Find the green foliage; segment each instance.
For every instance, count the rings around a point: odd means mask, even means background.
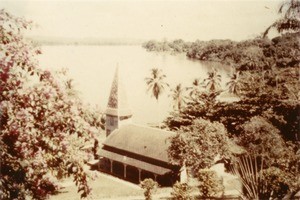
[[[287,31],[299,31],[300,29],[300,1],[298,0],[291,0],[283,2],[278,11],[281,14],[283,14],[281,18],[274,22],[271,26],[267,28],[263,35],[263,37],[266,37],[268,33],[271,28],[276,28],[276,30],[280,33]],[[284,14],[282,13],[285,12]]]
[[[259,171],[262,170],[263,162],[262,158],[260,161],[261,164],[259,168],[258,164],[258,160],[257,157],[252,158],[251,156],[244,156],[237,158],[235,163],[230,167],[232,167],[231,172],[240,178],[240,180],[243,186],[243,191],[240,193],[244,194],[242,195],[248,199],[259,199],[261,189],[260,185],[261,181],[262,183],[261,176],[259,176]]]
[[[212,93],[200,91],[196,93],[191,97],[188,96],[189,100],[180,113],[171,113],[171,116],[165,120],[166,125],[172,130],[176,130],[182,126],[186,126],[192,124],[193,120],[197,118],[202,118],[223,123],[224,125],[231,134],[240,135],[242,131],[241,126],[252,117],[257,116],[261,116],[267,119],[278,129],[285,140],[299,140],[299,117],[298,119],[300,106],[298,102],[299,81],[298,79],[299,75],[297,68],[285,68],[285,69],[273,67],[271,71],[267,70],[262,74],[255,72],[240,72],[238,80],[240,101],[232,102],[220,102],[215,98],[221,93],[217,92]]]
[[[289,189],[289,185],[291,185],[291,181],[294,181],[294,178],[290,178],[290,174],[288,174],[276,167],[271,167],[266,169],[265,169],[260,172],[259,176],[262,177],[261,185],[262,189],[262,194],[260,194],[260,197],[264,199],[270,199],[270,198],[274,199],[276,198],[281,199],[287,194]]]
[[[191,195],[190,194],[192,190],[192,187],[190,186],[186,183],[181,183],[177,181],[173,186],[173,192],[172,190],[171,195],[172,199],[181,200],[191,200],[193,199]]]
[[[268,48],[270,49],[265,49],[265,51],[269,51],[270,55],[274,56],[276,66],[283,68],[288,67],[295,66],[299,66],[300,58],[300,54],[299,47],[300,49],[299,38],[299,32],[295,33],[287,33],[279,37],[276,37],[271,40],[273,45]]]
[[[173,93],[169,96],[171,96],[174,103],[173,107],[175,111],[176,110],[180,111],[186,102],[186,98],[184,94],[184,90],[185,91],[181,84],[177,84],[179,85],[176,85],[175,89],[171,89],[171,93]]]
[[[105,125],[105,121],[103,113],[98,107],[94,108],[90,106],[85,106],[82,110],[81,114],[82,116],[89,124],[97,129],[101,129],[104,130],[105,128],[104,123]]]
[[[229,93],[231,93],[238,96],[242,93],[241,92],[243,85],[240,79],[240,75],[239,77],[240,72],[239,71],[237,72],[233,72],[230,76],[230,81],[226,83],[226,86],[228,86]]]
[[[233,42],[229,40],[210,40],[212,41],[204,42],[197,41],[193,43],[192,44],[190,48],[189,48],[187,53],[187,57],[199,60],[206,61],[215,61],[217,62],[224,61],[227,56],[224,55],[219,52],[225,52],[234,47],[235,42]],[[213,58],[214,60],[211,59]]]
[[[216,156],[220,155],[221,158],[228,159],[231,155],[231,151],[228,143],[229,139],[225,127],[220,123],[207,121],[202,119],[196,119],[193,124],[184,128],[180,129],[176,135],[171,139],[171,144],[168,150],[169,155],[173,163],[181,165],[186,161],[186,166],[191,168],[195,171],[198,171],[200,169],[211,167],[215,162]]]
[[[177,135],[172,140],[172,144],[169,153],[173,162],[181,164],[186,160],[187,166],[193,168],[202,168],[211,166],[212,160],[218,154],[206,146],[206,141],[210,141],[209,136],[204,134],[205,138],[200,137],[205,131],[195,126],[195,122],[200,119],[219,123],[225,126],[225,130],[232,134],[239,145],[243,147],[246,155],[253,155],[255,158],[239,158],[235,161],[229,152],[225,158],[230,158],[232,163],[236,163],[236,172],[243,180],[245,196],[251,199],[258,199],[281,198],[286,195],[292,196],[300,189],[299,182],[299,144],[300,134],[299,129],[300,125],[299,114],[300,107],[299,100],[299,65],[300,61],[299,24],[299,0],[292,0],[284,3],[279,12],[285,12],[284,17],[272,25],[281,32],[287,32],[270,40],[266,38],[257,38],[239,42],[235,42],[227,40],[197,41],[190,45],[187,52],[187,57],[203,61],[219,62],[233,67],[236,72],[230,76],[230,80],[227,84],[230,93],[238,96],[240,100],[235,102],[222,102],[217,98],[220,93],[216,88],[218,77],[212,73],[205,80],[208,91],[202,91],[197,81],[189,89],[191,94],[187,98],[186,106],[182,108],[180,112],[173,112],[165,121],[166,126],[172,130],[179,130]],[[296,33],[288,33],[291,29]],[[217,142],[209,142],[215,146]]]
[[[209,119],[208,115],[211,115],[210,111],[213,111],[217,103],[216,98],[220,93],[221,92],[209,92],[197,90],[198,91],[194,92],[192,96],[188,96],[187,98],[188,100],[185,107],[180,111],[182,112],[174,112],[170,113],[170,117],[167,118],[164,122],[169,129],[174,130],[180,129],[180,127],[188,126],[192,124],[194,120],[198,118]]]
[[[213,70],[209,72],[208,73],[208,78],[204,79],[204,81],[203,81],[206,88],[210,93],[213,93],[219,91],[221,87],[220,82],[221,84],[221,76],[215,68],[213,68]]]
[[[170,51],[173,53],[178,53],[187,52],[189,47],[190,47],[190,43],[186,42],[185,43],[182,39],[178,39],[171,42],[164,40],[160,42],[159,41],[151,40],[143,44],[142,46],[149,51],[154,51],[159,52]]]
[[[263,157],[264,161],[264,165],[267,167],[274,166],[274,165],[290,173],[296,173],[296,172],[300,166],[300,162],[294,162],[296,158],[296,152],[294,148],[290,143],[286,143],[279,134],[279,130],[272,126],[268,121],[261,117],[253,117],[241,127],[244,129],[243,134],[238,137],[237,142],[240,145],[244,147],[248,154]]]
[[[27,198],[38,199],[45,199],[49,194],[53,194],[58,188],[55,182],[59,179],[68,176],[73,176],[75,183],[78,187],[78,191],[82,197],[86,197],[91,191],[87,184],[88,177],[83,168],[84,163],[93,156],[81,149],[90,142],[94,143],[94,135],[100,130],[91,125],[86,119],[84,106],[71,90],[73,85],[65,79],[63,73],[53,74],[46,70],[41,70],[34,58],[42,52],[33,46],[31,42],[27,41],[23,38],[22,31],[30,27],[30,23],[20,18],[15,18],[3,10],[0,10],[0,93],[0,115],[1,119],[0,130],[1,168],[0,199],[23,199]]]
[[[269,69],[273,65],[280,67],[285,67],[296,66],[299,62],[299,33],[288,33],[271,40],[264,38],[258,38],[239,42],[235,42],[228,40],[213,40],[206,42],[200,41],[196,41],[192,43],[185,43],[181,40],[177,40],[172,43],[166,43],[166,41],[160,43],[155,41],[150,41],[143,46],[150,51],[169,51],[170,47],[174,52],[187,52],[187,57],[203,61],[208,61],[219,62],[224,64],[233,66],[238,70],[254,70]],[[168,48],[164,48],[161,46],[166,46],[167,44]]]
[[[196,142],[198,138],[183,134],[182,130],[191,128],[196,120],[201,119],[222,123],[231,134],[235,136],[236,140],[249,154],[255,155],[260,159],[264,159],[263,163],[257,162],[257,172],[250,171],[244,178],[256,175],[261,181],[265,177],[261,174],[267,173],[266,177],[271,177],[280,180],[279,171],[286,176],[286,182],[276,184],[282,188],[277,192],[270,178],[266,179],[265,186],[260,188],[272,188],[272,193],[280,198],[283,194],[293,196],[299,189],[299,152],[300,125],[299,114],[300,107],[299,100],[299,45],[297,33],[288,33],[270,40],[264,39],[259,39],[244,41],[237,43],[226,43],[226,41],[211,41],[207,43],[197,41],[191,48],[191,55],[198,59],[223,62],[231,65],[238,69],[236,74],[232,75],[231,80],[227,84],[231,92],[239,96],[240,100],[235,102],[222,102],[217,99],[220,92],[206,91],[196,90],[188,98],[189,100],[181,112],[172,112],[165,122],[166,126],[172,130],[179,130],[180,135],[177,135],[175,140],[177,144],[173,146],[173,159],[179,163],[184,161],[179,158],[187,158],[187,164],[191,167],[195,165],[203,167],[196,158],[200,158],[205,161],[198,153]],[[250,194],[251,198],[255,198],[260,195],[264,198],[271,195],[267,190]],[[263,183],[250,181],[253,187]],[[253,166],[256,161],[252,160],[247,166]],[[194,151],[188,148],[190,146],[196,147]],[[228,48],[221,48],[219,42]],[[234,157],[230,157],[232,162]],[[246,188],[251,186],[243,186]]]
[[[238,144],[246,148],[249,154],[254,155],[267,156],[271,157],[275,157],[279,156],[281,152],[284,148],[284,142],[279,134],[279,130],[277,129],[265,119],[261,117],[253,117],[247,122],[242,125],[243,133],[238,138]]]
[[[242,195],[247,199],[281,199],[293,191],[299,190],[299,185],[297,189],[293,188],[294,183],[299,184],[298,177],[279,168],[274,166],[269,167],[265,168],[265,162],[264,158],[253,156],[243,156],[237,159],[235,165],[232,166],[232,173],[238,176],[242,182],[243,188]]]
[[[246,155],[236,160],[234,166],[233,172],[241,178],[244,188],[243,192],[246,197],[252,199],[258,199],[281,198],[291,192],[299,190],[300,186],[298,181],[299,177],[298,172],[300,168],[299,155],[297,155],[297,147],[294,145],[289,143],[285,143],[279,134],[279,130],[272,126],[268,121],[261,117],[253,117],[242,126],[244,131],[242,135],[238,137],[237,143],[242,146],[243,146],[246,151]]]
[[[145,190],[144,193],[145,199],[147,200],[151,200],[152,198],[152,193],[157,189],[158,185],[159,184],[150,178],[146,179],[145,179],[140,183],[140,187]]]
[[[218,177],[216,172],[212,170],[204,169],[200,170],[199,170],[198,174],[199,186],[200,195],[203,197],[215,197],[218,195],[222,194],[224,191],[223,180]]]
[[[192,86],[190,87],[185,88],[189,91],[189,98],[192,98],[190,99],[195,100],[195,98],[200,92],[201,87],[202,85],[199,80],[199,79],[196,78],[192,83]]]
[[[186,52],[188,58],[196,59],[202,61],[218,62],[226,65],[233,66],[235,69],[243,71],[254,70],[258,71],[265,70],[269,70],[274,65],[277,67],[299,67],[300,57],[299,29],[300,25],[298,17],[298,28],[295,33],[286,33],[271,40],[264,38],[258,38],[237,42],[226,40],[213,40],[205,42],[203,41],[196,41],[192,43],[188,43],[181,40],[176,40],[169,43],[165,42],[150,41],[142,46],[150,51],[161,51]],[[297,11],[299,15],[293,15],[296,16],[300,16],[299,11],[299,6],[300,4],[298,0],[290,0],[295,3],[290,9]],[[285,24],[287,28],[289,25],[293,26],[293,20],[288,20],[282,24]]]

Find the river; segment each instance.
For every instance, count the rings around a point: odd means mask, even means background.
[[[195,78],[202,80],[207,77],[207,72],[211,70],[211,66],[205,65],[198,61],[190,60],[183,54],[172,55],[168,53],[164,53],[148,52],[140,46],[42,46],[42,54],[39,58],[40,65],[43,69],[54,70],[58,70],[62,68],[69,68],[69,78],[74,79],[75,88],[79,91],[79,95],[84,102],[93,106],[97,105],[100,110],[104,111],[106,107],[114,73],[116,66],[119,65],[119,70],[126,90],[128,101],[133,112],[133,122],[141,124],[155,123],[164,119],[172,109],[172,98],[168,97],[171,91],[167,90],[159,97],[158,103],[150,94],[146,92],[147,87],[144,78],[150,75],[150,69],[156,67],[162,69],[171,88],[180,83],[184,86],[190,86]],[[219,73],[222,77],[222,88],[228,80],[229,67],[218,67]]]

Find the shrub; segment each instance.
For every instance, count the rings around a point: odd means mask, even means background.
[[[156,190],[158,186],[158,183],[154,181],[150,178],[146,179],[144,179],[140,184],[141,188],[145,190],[144,193],[145,199],[147,200],[151,200],[152,198],[152,192]]]
[[[293,189],[292,183],[296,183],[294,184],[297,185],[297,178],[290,174],[282,170],[277,167],[272,166],[264,169],[265,166],[264,161],[261,157],[244,156],[237,159],[237,164],[233,165],[232,172],[239,177],[242,183],[243,187],[243,196],[248,199],[280,199],[284,198],[287,194],[294,195],[290,192],[298,190]]]
[[[176,182],[173,187],[173,191],[171,193],[172,198],[178,200],[189,200],[193,199],[190,195],[192,189],[191,186],[190,186],[186,183],[184,183]]]
[[[288,193],[289,187],[289,181],[291,181],[290,177],[288,175],[278,168],[274,167],[270,167],[270,168],[263,170],[259,174],[262,179],[261,183],[259,184],[261,189],[261,192],[260,197],[263,198],[273,199],[278,198],[282,198]]]
[[[215,171],[207,169],[200,169],[198,173],[198,179],[200,183],[199,185],[200,195],[204,197],[213,197],[219,194],[224,192],[224,188],[222,179],[220,179]]]

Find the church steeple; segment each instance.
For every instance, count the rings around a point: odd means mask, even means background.
[[[120,127],[122,124],[127,123],[131,121],[132,113],[131,109],[130,109],[128,104],[126,95],[125,90],[120,77],[119,76],[119,67],[117,66],[112,84],[110,94],[106,111],[106,134],[107,136],[114,130]]]

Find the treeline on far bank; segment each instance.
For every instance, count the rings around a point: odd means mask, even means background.
[[[287,33],[272,39],[264,38],[259,38],[251,39],[239,42],[228,40],[218,40],[202,41],[198,40],[194,42],[186,42],[181,39],[170,41],[159,41],[151,40],[143,44],[143,47],[150,51],[163,52],[167,51],[173,53],[186,53],[188,58],[204,61],[220,62],[224,64],[233,66],[238,70],[263,70],[269,69],[274,65],[281,68],[296,66],[300,60],[300,54],[298,49],[300,49],[299,36],[299,32],[295,33]]]

